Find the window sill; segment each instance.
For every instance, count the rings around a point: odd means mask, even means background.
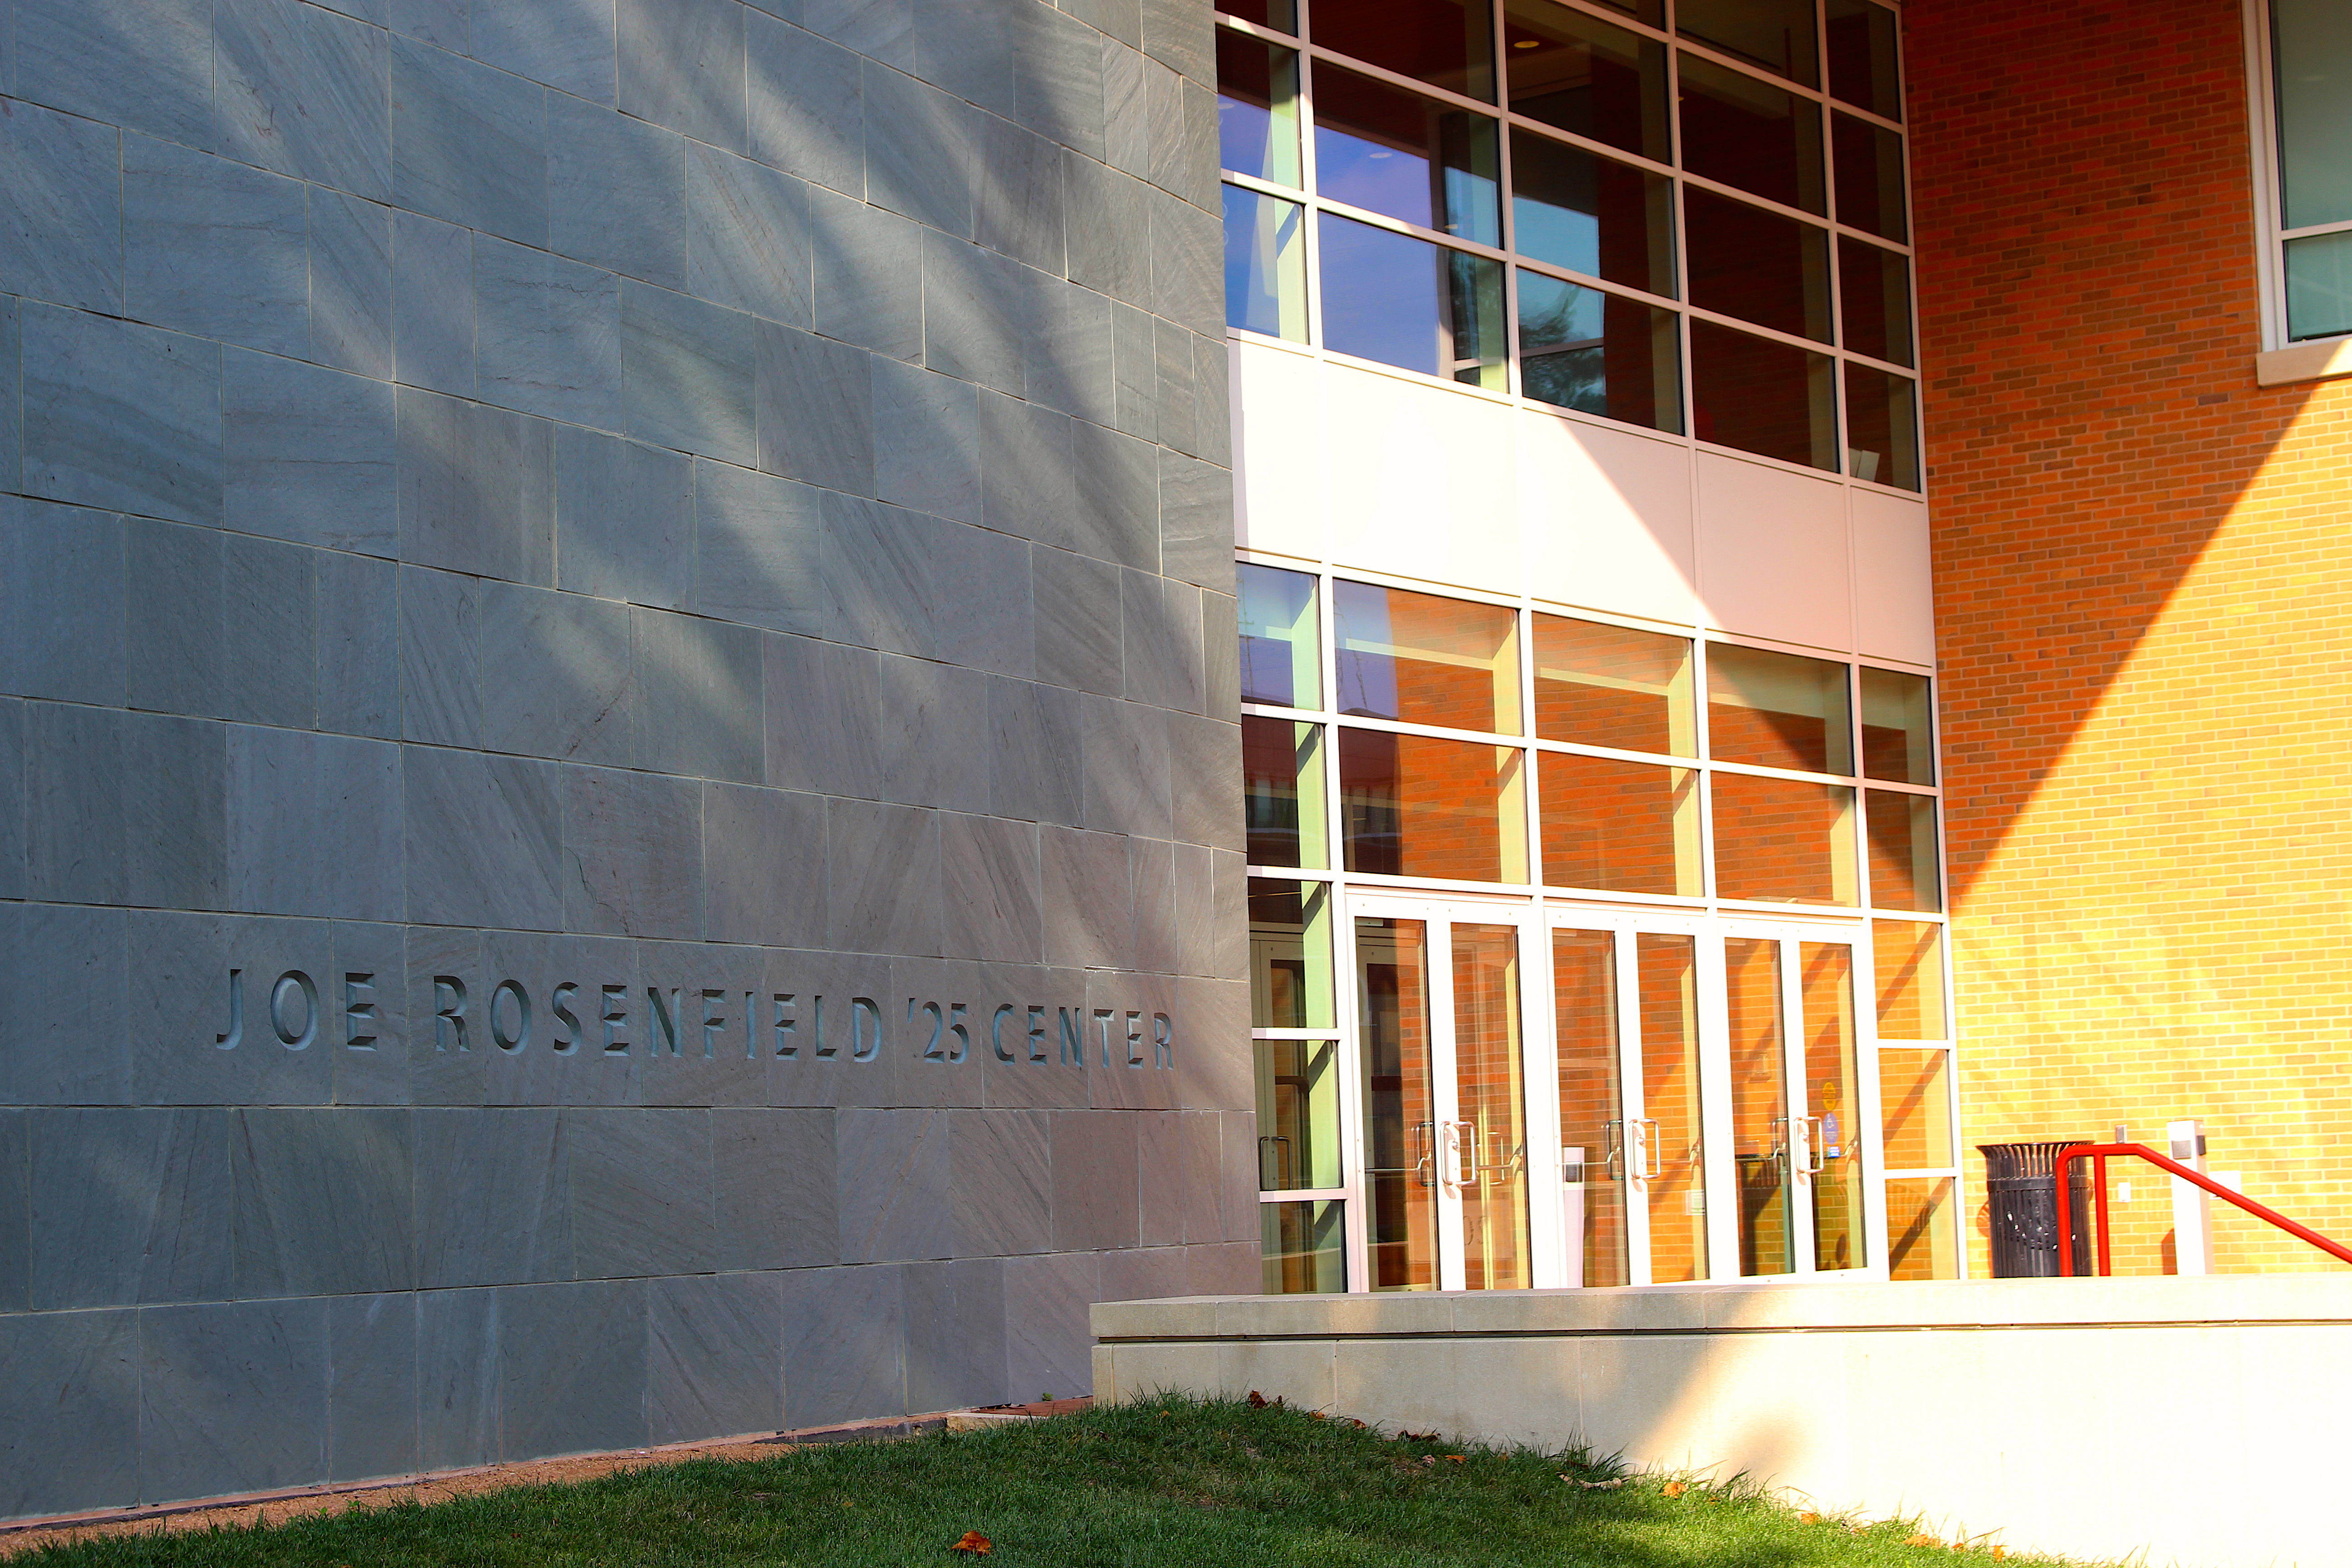
[[[2255,367],[2258,384],[2267,386],[2352,376],[2352,337],[2341,337],[2295,344],[2286,348],[2257,353]]]

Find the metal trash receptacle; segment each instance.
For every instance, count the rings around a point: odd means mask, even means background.
[[[1986,1162],[1992,1277],[1998,1278],[2056,1278],[2059,1272],[2058,1235],[2059,1212],[2054,1169],[2057,1154],[2068,1148],[2095,1142],[2089,1138],[2053,1142],[1978,1145]],[[2089,1161],[2078,1161],[2070,1169],[2068,1184],[2074,1273],[2090,1277],[2095,1267],[2091,1222],[2092,1174]]]

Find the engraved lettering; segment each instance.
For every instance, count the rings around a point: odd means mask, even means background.
[[[1131,1010],[1124,1014],[1127,1050],[1127,1064],[1130,1068],[1145,1067],[1146,1062],[1139,1048],[1142,1039],[1140,1028],[1141,1013]]]
[[[236,1049],[241,1042],[243,1024],[243,1005],[242,969],[231,968],[228,974],[228,1030],[216,1036],[216,1047],[225,1050]]]
[[[712,1059],[715,1056],[714,1043],[716,1031],[723,1031],[726,1025],[722,1007],[717,1014],[713,1012],[713,1003],[724,1004],[725,994],[723,990],[705,989],[701,992],[701,1028],[705,1059]]]
[[[1156,1012],[1153,1016],[1154,1068],[1172,1068],[1172,1021],[1169,1014]]]
[[[940,1048],[944,1022],[944,1014],[937,1002],[923,1002],[919,1005],[917,999],[910,997],[908,1003],[908,1022],[912,1026],[919,1011],[929,1013],[930,1019],[931,1030],[929,1041],[921,1055],[921,1059],[945,1061],[945,1054]]]
[[[462,978],[447,975],[436,975],[433,981],[436,1003],[435,1028],[436,1051],[446,1051],[449,1047],[444,1041],[454,1033],[457,1049],[461,1052],[470,1051],[466,1016],[467,991]]]
[[[863,1062],[876,1059],[884,1045],[883,1030],[878,1005],[870,997],[854,996],[852,1000],[852,1060]],[[866,1033],[869,1020],[871,1027],[870,1044]]]
[[[798,1046],[796,1041],[788,1042],[788,1037],[796,1034],[796,1017],[787,1017],[787,1009],[795,1006],[796,994],[773,994],[772,1023],[775,1056],[781,1058],[798,1058]]]
[[[620,1037],[620,1031],[628,1026],[626,986],[607,984],[601,986],[600,1020],[604,1026],[604,1050],[609,1053],[626,1054],[631,1050],[630,1041]]]
[[[1034,1064],[1044,1064],[1049,1059],[1045,1046],[1046,1035],[1044,1006],[1032,1005],[1027,1007],[1028,1026],[1027,1035],[1030,1045],[1029,1060]]]
[[[1060,1065],[1085,1067],[1085,1056],[1083,1037],[1084,1011],[1056,1008]]]
[[[511,1054],[528,1047],[532,1031],[532,1008],[527,990],[520,982],[510,978],[500,981],[493,992],[488,1008],[488,1027],[493,1043],[501,1051]],[[512,997],[516,1017],[516,1028],[509,1034],[502,1026],[500,1000]]]
[[[347,1048],[373,1050],[376,1037],[373,1030],[377,1019],[376,1006],[373,999],[374,975],[373,972],[346,972],[343,976],[345,997],[343,1011]]]
[[[285,1047],[295,1052],[309,1048],[316,1037],[320,1009],[316,986],[310,976],[299,970],[283,973],[273,984],[270,994],[269,1010],[273,1031]],[[289,991],[302,998],[301,1024],[299,1029],[288,1026],[286,999]]]
[[[1018,1011],[1013,1004],[1002,1004],[992,1016],[990,1031],[992,1051],[997,1060],[1010,1063],[1016,1059],[1014,1053],[1006,1049],[1003,1039],[1002,1029],[1004,1019]]]
[[[744,994],[743,1022],[744,1026],[747,1060],[757,1060],[756,1019],[756,993],[747,991]]]
[[[961,1003],[952,1003],[950,1008],[949,1029],[957,1041],[946,1058],[951,1064],[959,1064],[967,1059],[970,1054],[971,1043],[969,1031],[963,1021],[968,1010],[968,1005]]]
[[[582,1039],[582,1023],[569,1006],[571,997],[580,990],[579,984],[566,981],[556,985],[551,997],[551,1011],[563,1028],[551,1047],[554,1054],[564,1056],[575,1054]]]
[[[1114,1014],[1113,1009],[1095,1009],[1092,1015],[1097,1028],[1102,1067],[1108,1068],[1112,1065],[1109,1029]]]
[[[678,1019],[682,1011],[680,1004],[681,988],[672,987],[666,1004],[658,988],[648,985],[646,992],[649,1008],[648,1041],[650,1057],[659,1058],[665,1040],[673,1058],[680,1055],[678,1041]]]
[[[814,1001],[813,1037],[816,1042],[814,1056],[820,1058],[830,1058],[837,1056],[837,1048],[826,1042],[824,1034],[824,1000],[823,994],[814,994]]]

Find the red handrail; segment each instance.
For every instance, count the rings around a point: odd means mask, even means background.
[[[2352,1263],[2352,1250],[2264,1205],[2221,1184],[2203,1174],[2143,1144],[2117,1142],[2074,1145],[2059,1152],[2053,1165],[2060,1218],[2057,1227],[2060,1277],[2073,1277],[2071,1208],[2066,1180],[2069,1163],[2084,1156],[2091,1157],[2095,1163],[2096,1259],[2098,1275],[2110,1276],[2111,1265],[2105,1161],[2108,1156],[2142,1158],[2347,1263]]]

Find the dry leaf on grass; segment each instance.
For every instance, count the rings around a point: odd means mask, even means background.
[[[1907,1546],[1943,1549],[1947,1543],[1936,1537],[1922,1533],[1907,1537],[1903,1543]]]
[[[1468,1456],[1460,1454],[1450,1454],[1444,1457],[1450,1461],[1459,1464],[1466,1464]]]
[[[1685,1483],[1679,1481],[1669,1481],[1662,1488],[1663,1495],[1670,1499],[1682,1497],[1689,1489]]]
[[[986,1555],[992,1552],[992,1544],[989,1538],[976,1531],[968,1531],[948,1550],[952,1552],[972,1555]]]
[[[1804,1511],[1798,1514],[1798,1522],[1805,1524],[1811,1524],[1819,1522],[1821,1516],[1815,1511]]]
[[[1249,1407],[1253,1409],[1263,1409],[1267,1407],[1270,1402],[1257,1390],[1253,1389],[1248,1392],[1246,1401]]]
[[[1562,1473],[1561,1479],[1571,1481],[1583,1489],[1612,1489],[1622,1488],[1625,1483],[1622,1478],[1601,1480],[1585,1480]]]
[[[1406,1430],[1400,1432],[1398,1439],[1407,1441],[1435,1441],[1439,1435],[1433,1431],[1424,1432]]]

